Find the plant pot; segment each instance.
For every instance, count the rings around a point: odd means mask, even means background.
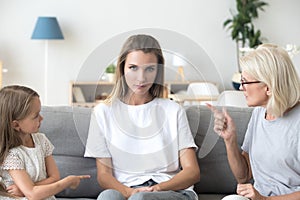
[[[232,77],[232,82],[234,89],[239,90],[240,86],[241,74],[240,72],[235,72]]]
[[[114,82],[115,80],[115,73],[106,73],[107,80],[110,82]]]

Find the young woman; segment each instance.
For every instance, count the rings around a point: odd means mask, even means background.
[[[242,68],[241,88],[244,92],[248,105],[257,107],[253,111],[248,127],[242,147],[242,151],[240,151],[237,143],[236,127],[232,119],[226,111],[220,112],[215,108],[211,107],[214,113],[215,119],[215,124],[214,129],[224,140],[226,146],[229,163],[235,177],[238,182],[237,193],[252,200],[263,200],[268,199],[273,200],[300,199],[300,168],[299,164],[300,158],[300,106],[299,102],[300,98],[300,85],[299,76],[296,71],[289,56],[285,50],[275,45],[269,44],[260,45],[256,50],[243,57],[240,61]],[[253,176],[254,181],[254,185],[247,183]]]
[[[170,100],[161,98],[163,93],[164,59],[160,46],[156,39],[148,35],[135,35],[128,38],[123,46],[118,60],[116,85],[108,99],[94,108],[91,118],[89,133],[86,148],[85,156],[96,158],[99,185],[106,190],[99,195],[98,200],[107,199],[111,200],[140,199],[198,199],[192,187],[199,179],[200,175],[199,168],[195,154],[196,146],[189,127],[185,112],[178,104]]]
[[[20,199],[24,200],[29,199],[40,199],[55,200],[55,194],[69,187],[74,189],[80,184],[80,179],[89,178],[87,175],[79,176],[69,176],[61,180],[58,169],[52,156],[53,146],[44,134],[38,132],[43,117],[40,115],[41,105],[38,94],[30,88],[15,85],[5,87],[0,90],[0,178],[0,196],[1,200],[5,200]]]

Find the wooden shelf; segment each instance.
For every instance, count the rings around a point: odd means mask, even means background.
[[[92,107],[93,107],[97,104],[98,100],[106,98],[111,92],[114,86],[114,82],[106,82],[102,81],[98,82],[79,82],[71,81],[70,84],[70,89],[69,104],[73,106]]]
[[[98,82],[80,82],[70,81],[70,105],[74,106],[89,107],[93,107],[99,103],[99,100],[102,100],[106,98],[106,96],[110,94],[114,86],[114,82],[106,82],[102,81]],[[195,100],[195,97],[180,96],[180,91],[186,91],[189,84],[195,82],[200,82],[198,81],[168,81],[164,83],[165,89],[164,94],[164,98],[174,99],[175,101],[179,102],[186,100]],[[214,98],[216,97],[197,97],[196,100],[201,101],[208,99]]]

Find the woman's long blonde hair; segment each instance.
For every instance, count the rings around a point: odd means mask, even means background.
[[[21,145],[22,143],[21,139],[18,132],[12,127],[13,120],[21,120],[28,116],[30,113],[32,101],[34,97],[39,97],[39,95],[33,90],[29,88],[24,86],[13,85],[11,86],[6,86],[0,90],[0,164],[1,166],[10,149]],[[10,196],[6,191],[3,185],[4,184],[0,184],[0,195]]]
[[[140,50],[146,53],[153,53],[157,57],[158,63],[158,71],[155,80],[152,86],[149,90],[150,95],[154,98],[157,97],[162,97],[164,88],[163,83],[164,85],[164,59],[161,48],[158,42],[154,37],[147,35],[140,34],[138,35],[134,35],[129,37],[124,44],[119,55],[117,64],[116,73],[116,82],[114,87],[111,93],[105,101],[107,104],[112,102],[116,98],[123,100],[128,91],[128,86],[126,83],[124,75],[124,68],[126,60],[127,55],[131,52]]]
[[[299,76],[292,62],[290,57],[286,51],[282,48],[276,45],[272,44],[262,44],[255,50],[246,55],[240,59],[240,63],[243,71],[244,71],[254,78],[266,84],[271,93],[269,100],[266,107],[268,111],[270,111],[273,116],[279,117],[283,116],[286,111],[295,106],[299,102],[300,98],[300,85]]]

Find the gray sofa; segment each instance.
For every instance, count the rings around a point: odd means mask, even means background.
[[[56,195],[58,200],[63,200],[71,199],[76,200],[86,200],[95,199],[102,190],[98,184],[96,178],[96,168],[94,159],[83,157],[84,153],[88,130],[91,110],[90,108],[63,106],[57,106],[51,107],[44,106],[41,113],[44,118],[40,131],[46,134],[55,147],[54,156],[62,177],[72,174],[90,174],[92,179],[83,180],[76,190],[67,189]],[[219,200],[227,194],[235,193],[236,183],[228,164],[224,142],[218,135],[213,132],[213,117],[210,110],[203,106],[189,106],[185,108],[191,129],[194,135],[195,141],[199,148],[197,154],[201,172],[201,180],[196,184],[194,189],[199,195],[199,199],[204,200]],[[252,108],[241,108],[227,107],[228,111],[236,122],[238,134],[238,142],[240,146],[243,140],[245,131],[252,112]]]

